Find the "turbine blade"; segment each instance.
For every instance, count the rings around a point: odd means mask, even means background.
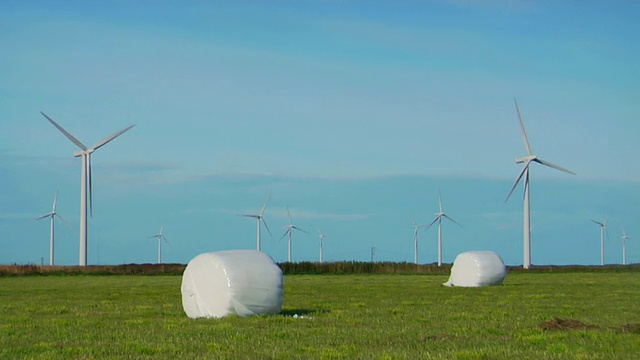
[[[448,215],[444,214],[443,215],[443,216],[451,221],[460,227],[463,228],[462,225],[461,225],[450,217]]]
[[[292,226],[292,228],[297,230],[300,231],[305,232],[303,233],[308,233],[308,232],[296,226]]]
[[[597,224],[602,227],[603,226],[604,226],[606,225],[602,223],[592,219],[589,220]]]
[[[168,244],[172,247],[172,245],[164,235],[162,235],[161,238],[162,239]]]
[[[237,214],[237,216],[248,217],[252,218],[256,218],[260,217],[258,215],[248,214]]]
[[[131,125],[126,128],[117,132],[106,138],[102,140],[95,145],[93,146],[93,150],[97,150],[98,149],[122,134],[130,129],[136,125]]]
[[[56,213],[54,215],[58,217],[62,222],[66,224],[69,229],[72,230],[73,233],[74,231],[73,229],[63,217]]]
[[[531,157],[532,153],[528,140],[524,126],[519,109],[516,99],[514,97],[514,103],[516,108],[519,121],[523,138],[524,144],[526,148],[528,155]]]
[[[48,120],[71,141],[83,150],[88,150],[86,146],[83,144],[71,134],[68,132],[53,120],[41,111],[41,114]]]
[[[52,209],[52,213],[55,213],[57,201],[58,195],[58,191],[56,191],[56,193],[54,197],[53,205]]]
[[[525,164],[518,177],[514,183],[510,191],[505,200],[506,203],[510,197],[517,186],[519,182],[528,168],[530,161],[528,160]]]
[[[48,213],[48,214],[41,216],[35,219],[35,220],[39,220],[45,218],[53,216],[54,213]]]
[[[436,217],[426,228],[428,229],[430,227],[440,219],[440,216],[436,216]]]
[[[259,215],[261,218],[271,198],[271,193],[269,193],[269,194],[266,201],[261,210],[259,214]]]
[[[444,212],[443,211],[441,196],[441,193],[439,189],[438,196],[440,213]]]
[[[291,217],[290,212],[287,204],[286,209],[287,207],[288,221],[289,225],[293,224],[291,222]]]
[[[288,228],[280,239],[281,240],[290,232],[290,228]]]
[[[576,175],[575,173],[569,170],[559,166],[551,163],[547,161],[541,160],[543,159],[536,158],[534,161],[546,166],[562,171],[569,174]]]
[[[272,237],[272,233],[271,233],[269,228],[266,222],[263,217],[258,218],[262,221],[270,236],[271,237]]]

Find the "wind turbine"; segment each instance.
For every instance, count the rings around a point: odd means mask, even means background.
[[[599,222],[595,220],[591,219],[589,220],[593,222],[599,226],[601,230],[601,264],[603,267],[605,263],[604,256],[604,237],[607,224],[607,219],[603,222]]]
[[[257,250],[261,252],[261,222],[263,223],[268,232],[270,236],[272,236],[267,224],[265,220],[264,219],[264,212],[270,200],[271,196],[271,194],[269,194],[267,199],[265,203],[258,214],[246,214],[240,215],[246,217],[255,218],[257,221]]]
[[[524,253],[523,268],[527,269],[531,266],[530,227],[530,192],[529,167],[532,162],[535,162],[576,176],[576,174],[566,169],[538,158],[537,156],[533,154],[530,147],[516,99],[514,97],[514,102],[518,116],[519,122],[524,143],[527,152],[527,156],[519,158],[516,158],[516,163],[524,163],[524,167],[519,175],[505,200],[506,203],[520,181],[524,176],[524,224],[523,228],[524,234]]]
[[[306,231],[296,226],[291,223],[291,219],[290,212],[288,207],[287,205],[288,221],[288,225],[286,226],[286,230],[281,239],[288,235],[288,262],[291,262],[292,254],[292,233],[294,229],[302,232],[307,233]]]
[[[420,228],[427,226],[426,224],[418,225],[415,220],[415,219],[412,218],[414,233],[414,260],[415,264],[418,264],[418,232]]]
[[[157,263],[160,264],[162,263],[162,256],[161,258],[162,246],[161,247],[162,241],[162,240],[166,241],[170,246],[170,242],[167,239],[163,234],[163,229],[164,225],[162,225],[159,233],[155,235],[148,237],[149,238],[157,238],[158,240],[158,258]]]
[[[626,265],[626,242],[628,238],[628,237],[625,231],[623,229],[623,234],[621,238],[622,238],[623,242],[623,265]]]
[[[451,221],[462,228],[462,226],[450,217],[443,212],[443,208],[441,199],[441,195],[439,192],[439,212],[435,214],[436,218],[427,227],[427,229],[433,225],[434,223],[438,222],[438,266],[441,266],[442,262],[442,218],[444,217]]]
[[[79,266],[87,266],[87,191],[89,196],[89,207],[92,217],[92,187],[91,164],[91,154],[98,149],[130,129],[135,125],[132,125],[115,133],[108,137],[102,140],[92,147],[88,148],[82,143],[53,120],[42,112],[40,113],[70,140],[82,150],[74,152],[74,157],[82,157],[81,186],[80,209],[80,239]]]
[[[57,190],[54,199],[52,209],[50,213],[43,215],[35,219],[38,220],[43,219],[49,217],[50,219],[50,260],[49,265],[52,266],[54,265],[54,219],[56,215],[60,220],[62,220],[71,230],[71,226],[56,212],[56,207],[58,194]]]
[[[327,235],[322,233],[318,227],[317,229],[319,238],[320,256],[320,263],[323,263],[323,240],[325,237],[329,237]]]

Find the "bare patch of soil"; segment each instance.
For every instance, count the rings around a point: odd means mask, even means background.
[[[586,329],[594,329],[598,328],[598,326],[585,324],[577,320],[573,319],[565,319],[555,318],[547,322],[539,323],[538,327],[544,330],[563,330]]]
[[[451,337],[447,334],[442,333],[442,334],[437,335],[433,335],[425,336],[424,339],[426,341],[437,341],[446,340],[450,338]]]
[[[628,324],[621,326],[622,327],[616,329],[617,332],[622,333],[629,333],[640,334],[640,324]]]

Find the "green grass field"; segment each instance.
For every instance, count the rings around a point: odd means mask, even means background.
[[[182,310],[180,288],[181,276],[136,276],[132,275],[90,276],[36,276],[0,277],[0,358],[68,359],[73,358],[180,358],[279,359],[302,358],[339,359],[345,358],[402,359],[442,358],[447,359],[637,359],[640,355],[640,273],[520,273],[508,274],[504,286],[479,288],[447,288],[440,285],[449,277],[442,275],[285,275],[285,301],[282,315],[245,318],[231,317],[220,319],[188,319]],[[542,329],[538,326],[555,318],[572,319],[594,327],[551,330]]]

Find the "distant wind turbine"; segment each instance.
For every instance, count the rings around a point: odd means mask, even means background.
[[[257,221],[257,250],[261,252],[261,222],[263,223],[270,236],[272,236],[267,224],[264,218],[264,212],[271,198],[271,194],[269,194],[267,199],[265,203],[258,214],[246,214],[240,215],[246,217],[255,218]]]
[[[158,242],[158,256],[157,263],[160,264],[162,263],[162,240],[166,241],[168,243],[167,244],[171,245],[167,238],[163,235],[163,231],[164,225],[162,225],[160,230],[158,234],[148,237],[149,239],[152,238],[157,238]]]
[[[446,218],[462,228],[462,226],[450,217],[443,212],[442,200],[441,199],[441,195],[439,192],[438,196],[439,202],[439,212],[435,214],[436,218],[427,227],[427,229],[433,225],[434,223],[438,222],[438,266],[441,266],[442,262],[442,217]]]
[[[607,223],[607,219],[603,222],[599,222],[595,220],[591,219],[590,220],[599,226],[601,230],[601,264],[603,267],[605,263],[604,246],[604,237],[606,229]]]
[[[320,258],[319,256],[320,263],[323,263],[323,240],[325,237],[329,237],[327,235],[322,233],[318,226],[317,230],[319,238]]]
[[[288,262],[292,262],[292,234],[293,230],[297,230],[302,232],[307,233],[306,231],[292,224],[290,212],[288,207],[287,205],[288,221],[288,225],[286,226],[286,230],[281,239],[288,235]]]
[[[626,242],[628,239],[628,237],[625,231],[623,229],[623,234],[621,238],[622,238],[623,242],[623,265],[626,265]]]
[[[524,177],[524,224],[523,228],[524,234],[524,253],[523,268],[528,269],[531,265],[530,228],[530,192],[529,167],[532,162],[534,162],[565,172],[574,175],[576,174],[566,169],[538,158],[537,156],[532,153],[527,137],[516,99],[514,97],[514,102],[518,116],[519,122],[524,143],[527,152],[527,156],[519,158],[516,158],[516,163],[524,163],[524,166],[520,174],[516,180],[504,202],[506,202],[514,191],[520,180]]]
[[[414,263],[418,265],[418,232],[420,228],[427,226],[426,224],[418,225],[415,220],[415,219],[412,218],[414,233]]]
[[[50,260],[49,265],[52,266],[54,265],[54,219],[56,216],[62,221],[71,229],[71,227],[56,211],[57,200],[58,194],[57,190],[53,202],[52,211],[49,213],[41,216],[35,219],[38,220],[43,219],[49,217],[50,219]]]
[[[115,133],[108,137],[102,140],[92,147],[88,148],[82,143],[53,120],[42,112],[40,113],[70,140],[79,147],[82,151],[74,152],[74,157],[82,157],[81,188],[80,211],[80,239],[79,266],[86,266],[87,264],[87,205],[87,191],[89,198],[89,207],[92,216],[92,186],[91,163],[91,154],[98,149],[130,129],[135,125],[132,125]]]

